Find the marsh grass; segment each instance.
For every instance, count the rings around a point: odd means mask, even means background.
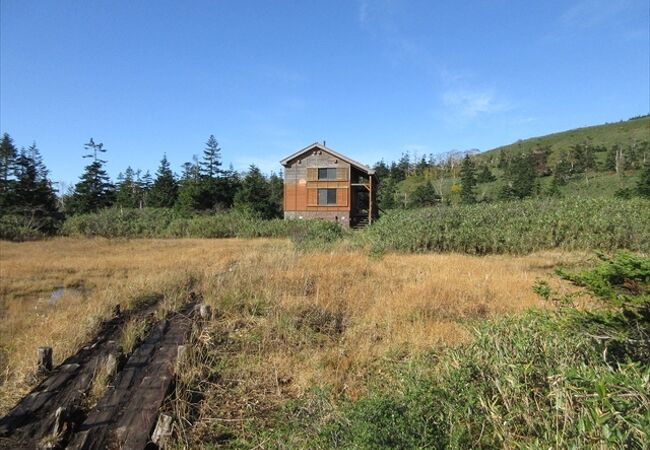
[[[124,326],[121,333],[119,343],[119,347],[124,355],[130,355],[133,351],[141,342],[144,338],[152,325],[151,320],[146,318],[135,318],[128,321]]]
[[[225,319],[205,327],[200,334],[222,338],[197,340],[197,356],[186,389],[203,393],[192,414],[187,416],[176,443],[178,448],[208,448],[217,441],[222,448],[343,448],[366,449],[421,448],[643,448],[650,436],[650,369],[648,365],[649,313],[650,273],[649,258],[622,253],[613,259],[606,258],[594,269],[561,273],[586,288],[582,294],[596,296],[587,310],[575,303],[575,292],[561,293],[550,287],[546,292],[559,308],[531,310],[517,315],[508,314],[484,320],[471,320],[471,339],[453,345],[431,346],[423,351],[388,351],[376,360],[373,368],[363,368],[365,389],[355,394],[350,390],[337,388],[335,376],[318,376],[302,394],[293,396],[290,387],[295,381],[285,371],[267,370],[263,376],[251,374],[251,362],[261,357],[267,366],[279,359],[270,356],[279,350],[268,342],[262,348],[259,329],[254,344],[240,337],[241,323],[228,331]],[[331,314],[318,310],[307,310],[311,321],[318,327],[298,327],[288,336],[286,319],[275,322],[289,353],[318,354],[329,345],[345,353],[338,339],[309,341],[310,331],[329,329],[320,325],[333,322]],[[285,311],[301,322],[305,310]],[[348,373],[359,370],[354,364],[341,366]],[[354,337],[357,354],[363,349],[360,338]],[[176,405],[190,404],[184,399],[178,399]],[[288,367],[286,355],[280,368]],[[252,346],[260,345],[259,354]],[[207,376],[217,377],[206,383]]]
[[[176,399],[166,406],[177,417],[178,445],[193,449],[215,440],[225,445],[259,445],[258,437],[278,426],[279,413],[319,389],[329,394],[319,403],[338,405],[342,399],[363,399],[373,384],[393,386],[397,366],[471,342],[473,325],[505,315],[520,313],[531,307],[548,307],[530,288],[537,278],[548,278],[557,264],[582,265],[588,256],[578,253],[544,252],[521,257],[501,255],[481,257],[456,254],[385,255],[381,258],[370,258],[366,251],[341,248],[296,251],[291,242],[278,240],[201,240],[197,239],[155,240],[58,239],[17,244],[0,243],[3,275],[3,321],[0,327],[2,347],[8,362],[0,392],[4,412],[29,389],[23,374],[35,364],[30,354],[40,345],[52,343],[57,363],[78,349],[94,332],[79,325],[85,321],[96,323],[110,315],[113,304],[134,305],[160,295],[156,318],[160,318],[187,300],[188,285],[214,308],[213,319],[198,324],[179,374]],[[73,284],[84,287],[84,296],[62,299],[53,306],[43,300],[54,287]],[[563,293],[572,289],[559,279],[549,279],[549,287]]]

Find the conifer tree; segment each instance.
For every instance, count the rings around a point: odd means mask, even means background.
[[[178,194],[178,184],[172,170],[169,162],[165,154],[164,154],[152,185],[148,196],[149,206],[164,208],[172,208],[176,202]]]
[[[480,183],[486,183],[491,182],[496,180],[496,178],[493,174],[490,169],[487,165],[482,166],[482,170],[478,173],[477,178],[477,182]]]
[[[12,139],[8,133],[4,133],[0,142],[0,216],[12,202],[11,195],[13,190],[12,185],[13,181],[11,177],[13,173],[15,161],[18,153]]]
[[[397,190],[397,186],[395,182],[391,176],[387,178],[380,181],[378,196],[378,205],[381,210],[387,210],[396,208],[398,206],[395,199],[395,195]]]
[[[535,194],[536,185],[536,170],[534,160],[530,154],[521,154],[511,160],[506,173],[506,184],[502,189],[499,196],[502,199],[524,198]]]
[[[410,208],[427,207],[433,206],[440,203],[441,199],[440,195],[436,191],[434,187],[430,181],[427,182],[418,186],[413,192],[410,198],[409,204]]]
[[[238,172],[234,170],[232,163],[228,169],[222,172],[222,176],[218,179],[219,184],[219,188],[215,197],[214,198],[214,203],[215,207],[224,208],[231,208],[234,204],[235,196],[241,187],[242,181]]]
[[[92,162],[86,167],[79,181],[75,186],[74,193],[70,201],[70,207],[76,213],[85,213],[97,211],[98,209],[110,206],[114,199],[114,186],[111,184],[110,179],[103,166],[107,161],[100,159],[99,155],[108,151],[104,148],[102,143],[96,143],[92,139],[83,147],[88,153],[82,156],[85,158],[92,158]]]
[[[235,194],[235,208],[251,212],[266,220],[274,217],[274,213],[273,206],[271,202],[271,190],[268,182],[258,167],[252,164],[243,179],[240,190]]]
[[[191,212],[206,209],[206,201],[205,197],[207,192],[204,187],[204,178],[201,174],[201,168],[197,157],[193,155],[193,161],[184,163],[181,177],[179,185],[178,196],[175,206],[178,209],[185,212]]]
[[[278,218],[282,217],[284,200],[284,184],[282,176],[274,173],[272,173],[268,180],[271,195],[270,196],[270,202],[272,206],[272,216]]]
[[[126,208],[138,208],[140,205],[140,187],[137,182],[136,177],[136,172],[129,166],[125,171],[124,175],[118,176],[117,190],[116,195],[116,204]]]
[[[149,197],[150,193],[153,183],[153,178],[148,170],[142,175],[140,170],[138,170],[137,173],[136,181],[139,187],[140,194],[139,203],[139,208],[149,207]]]
[[[462,203],[471,204],[476,202],[476,198],[474,190],[477,183],[474,164],[469,155],[465,155],[461,169],[461,190],[460,194]]]
[[[34,142],[26,151],[22,150],[16,159],[14,167],[14,173],[15,179],[13,201],[10,210],[27,218],[39,230],[47,233],[54,232],[61,217],[58,211],[56,194],[48,177],[48,172],[42,160],[39,150]]]
[[[637,194],[641,196],[646,198],[650,198],[650,160],[646,160],[643,168],[640,174],[639,180],[637,181],[636,188]]]
[[[200,164],[201,174],[209,178],[217,178],[221,172],[220,168],[221,164],[221,150],[217,141],[214,135],[210,135],[203,153],[203,159]]]

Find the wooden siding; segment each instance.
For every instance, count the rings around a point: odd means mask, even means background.
[[[303,155],[290,163],[285,169],[284,178],[284,211],[350,211],[350,165],[329,154],[325,151],[317,150]],[[337,201],[335,205],[318,205],[318,188],[337,188]],[[336,180],[318,180],[318,168],[336,168]]]

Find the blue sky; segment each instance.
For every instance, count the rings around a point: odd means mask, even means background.
[[[280,171],[279,159],[314,141],[326,140],[328,146],[366,163],[397,159],[404,150],[418,155],[474,148],[485,150],[520,139],[581,126],[615,121],[646,113],[650,110],[650,6],[647,0],[508,1],[502,0],[468,1],[331,0],[323,1],[231,1],[1,0],[0,34],[0,128],[24,147],[36,140],[55,181],[75,182],[88,160],[82,160],[83,145],[91,136],[108,148],[108,170],[114,177],[128,165],[154,172],[165,151],[176,171],[195,154],[200,154],[210,133],[221,143],[224,162],[242,171],[253,162],[266,171]]]

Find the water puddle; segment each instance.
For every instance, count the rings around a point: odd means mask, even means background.
[[[71,287],[67,288],[63,287],[56,287],[51,293],[48,299],[48,305],[54,305],[65,295],[76,294],[80,294],[81,290],[77,288]]]

